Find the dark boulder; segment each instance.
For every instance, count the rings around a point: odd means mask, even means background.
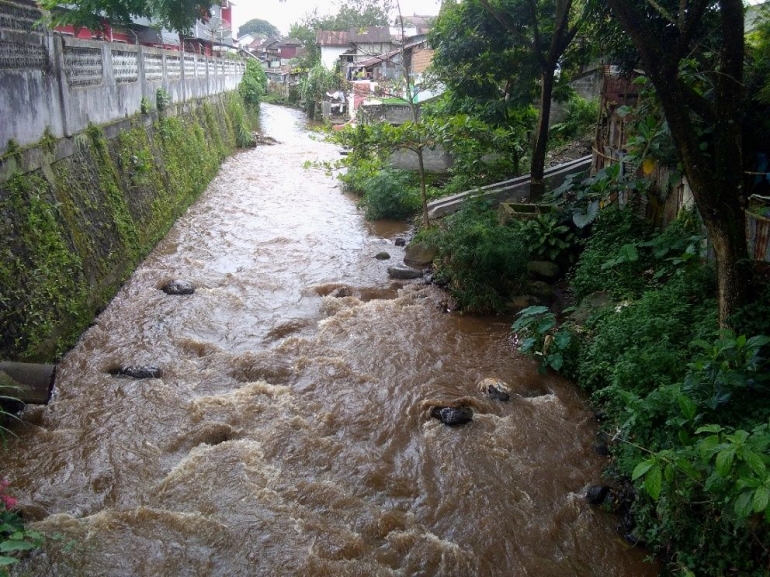
[[[168,295],[189,295],[195,293],[195,287],[188,281],[174,279],[168,282],[160,289]]]
[[[472,421],[473,411],[468,407],[432,407],[430,415],[448,426],[454,426],[466,424]]]
[[[383,251],[376,254],[375,257],[378,260],[387,260],[391,258],[390,254],[386,252]]]
[[[398,247],[405,246],[406,246],[406,239],[405,239],[402,237],[397,237],[394,242],[395,246],[400,246]]]
[[[329,296],[336,298],[342,298],[346,297],[353,296],[353,292],[351,288],[346,286],[342,286],[337,288],[330,293],[329,292]]]
[[[527,267],[529,274],[536,278],[540,278],[549,281],[554,281],[558,279],[560,275],[560,269],[558,265],[549,261],[532,261],[528,263]]]
[[[507,384],[502,380],[495,378],[483,378],[477,385],[478,389],[492,399],[504,402],[510,400],[510,390]]]
[[[431,264],[437,254],[437,248],[426,243],[420,242],[413,242],[407,246],[405,253],[404,260],[409,264],[416,266],[426,266]]]
[[[387,269],[389,276],[394,279],[400,279],[402,280],[419,278],[423,276],[423,271],[409,267],[405,266],[392,266]]]
[[[588,487],[586,493],[586,498],[589,503],[593,505],[599,505],[603,503],[606,499],[608,495],[610,490],[608,486],[604,485],[595,485]]]

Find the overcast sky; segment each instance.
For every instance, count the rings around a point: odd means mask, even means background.
[[[255,18],[266,20],[277,27],[284,34],[288,33],[290,25],[301,20],[306,13],[318,7],[320,13],[336,13],[339,4],[333,0],[286,0],[282,3],[277,0],[233,0],[233,31],[236,35],[239,27],[249,20]],[[440,0],[400,0],[402,13],[406,16],[414,14],[425,15],[437,15],[440,5]]]

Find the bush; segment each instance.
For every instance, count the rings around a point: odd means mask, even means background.
[[[717,304],[712,292],[710,269],[698,274],[678,275],[660,289],[648,291],[639,299],[606,312],[589,323],[589,338],[580,356],[577,379],[580,386],[589,392],[596,392],[609,387],[637,393],[647,393],[659,385],[678,381],[683,377],[687,362],[689,343],[697,338],[702,338],[716,329]],[[607,391],[603,391],[600,396],[606,402]]]
[[[376,158],[362,158],[357,160],[354,164],[350,164],[347,169],[341,172],[338,177],[343,184],[343,189],[347,192],[355,194],[359,196],[363,196],[367,182],[378,174],[384,167],[383,162]]]
[[[570,98],[567,108],[567,116],[563,122],[552,125],[550,129],[550,133],[551,137],[550,141],[552,145],[566,142],[584,134],[596,125],[599,114],[599,104],[598,100],[587,100],[575,94]]]
[[[612,206],[602,210],[594,223],[589,237],[572,275],[571,284],[578,300],[596,291],[606,290],[616,299],[639,296],[649,282],[644,277],[649,262],[643,258],[638,258],[637,244],[648,241],[652,233],[651,227],[631,211]],[[634,246],[637,256],[633,258],[633,251],[627,248],[624,261],[617,258],[622,255],[621,250],[629,246]],[[611,266],[604,266],[614,258],[618,260]]]
[[[530,255],[524,230],[517,222],[509,226],[499,224],[497,213],[482,203],[471,203],[457,213],[445,219],[443,228],[422,233],[422,238],[438,247],[435,276],[438,282],[444,282],[460,308],[475,313],[499,313],[505,310],[507,299],[513,289],[519,288],[525,276]]]
[[[421,203],[419,190],[416,186],[413,175],[407,172],[391,169],[386,169],[378,172],[362,183],[363,191],[363,196],[358,205],[366,210],[365,216],[367,220],[375,220],[386,219],[401,220],[413,215],[420,209]]]
[[[16,499],[4,493],[9,483],[5,481],[0,481],[0,575],[8,575],[6,567],[17,563],[20,555],[40,547],[44,539],[42,534],[25,528],[21,517],[15,508]]]
[[[759,352],[770,340],[766,337],[748,338],[721,330],[714,341],[699,341],[683,382],[659,387],[647,396],[630,395],[617,434],[622,441],[615,453],[618,470],[636,482],[641,495],[636,505],[637,533],[655,549],[672,551],[669,567],[672,572],[693,575],[766,575],[770,554],[764,545],[770,538],[770,405],[767,396],[767,364]]]
[[[259,107],[260,104],[267,91],[267,78],[261,64],[255,60],[250,59],[246,61],[246,69],[244,75],[238,88],[240,95],[247,104],[254,107]]]

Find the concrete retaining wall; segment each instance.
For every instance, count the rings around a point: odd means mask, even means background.
[[[245,64],[240,61],[126,44],[81,40],[36,28],[34,23],[42,16],[37,9],[19,1],[0,0],[0,110],[2,114],[0,125],[0,154],[6,153],[10,139],[22,147],[38,142],[47,134],[55,138],[69,137],[84,131],[90,123],[106,124],[141,111],[143,98],[155,108],[157,91],[161,88],[170,94],[172,102],[181,102],[211,96],[236,89],[245,71]]]

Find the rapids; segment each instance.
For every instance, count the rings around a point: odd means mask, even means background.
[[[487,577],[653,576],[657,569],[616,534],[617,519],[586,503],[585,489],[600,479],[605,460],[593,451],[596,430],[591,411],[573,386],[557,377],[540,375],[531,361],[515,353],[508,321],[445,313],[441,291],[420,281],[393,283],[385,269],[404,257],[394,238],[410,234],[405,225],[367,223],[351,198],[341,193],[334,178],[303,162],[338,158],[338,150],[309,131],[300,112],[263,104],[261,129],[281,143],[240,152],[229,159],[199,201],[181,218],[59,365],[54,400],[46,407],[28,407],[0,459],[2,470],[32,527],[49,535],[43,548],[26,559],[12,574],[30,576],[395,576]],[[434,403],[463,402],[475,410],[472,424],[451,429],[429,416]],[[475,384],[484,377],[499,377],[511,385],[512,399],[505,404],[482,396]],[[162,378],[139,380],[111,375],[108,370],[127,365],[156,365]],[[191,280],[197,291],[191,296],[170,296],[158,289],[171,279]],[[388,262],[373,258],[381,250],[393,255]]]

